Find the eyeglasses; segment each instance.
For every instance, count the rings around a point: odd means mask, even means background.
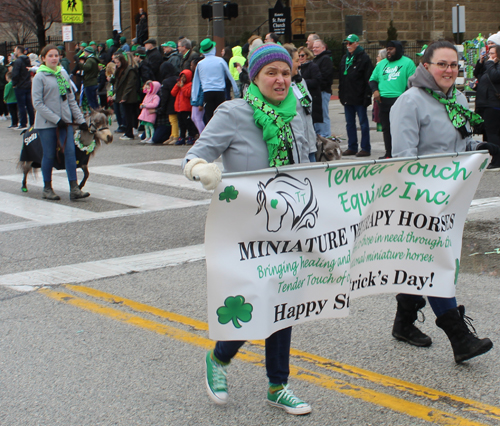
[[[430,62],[428,63],[436,65],[440,70],[447,70],[449,66],[452,70],[454,70],[458,69],[458,63],[453,63],[449,64],[444,62],[433,63],[435,62]]]
[[[299,57],[306,57],[306,55],[304,54],[299,54]]]

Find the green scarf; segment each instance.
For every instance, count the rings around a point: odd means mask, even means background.
[[[257,86],[253,83],[251,83],[244,98],[254,110],[253,118],[257,127],[263,130],[263,138],[267,145],[269,156],[269,163],[270,167],[274,167],[286,165],[292,163],[291,154],[294,140],[290,124],[289,124],[296,114],[296,98],[290,89],[287,96],[278,106],[267,103]]]
[[[355,55],[363,50],[363,47],[359,46],[358,46],[352,54],[352,55],[348,52],[347,51],[346,60],[344,74],[345,75],[347,75],[348,71],[348,70],[352,65]]]
[[[479,114],[475,113],[457,102],[456,99],[456,88],[453,86],[452,96],[448,99],[439,95],[439,94],[428,88],[424,89],[442,104],[444,104],[450,119],[454,127],[459,130],[461,134],[466,136],[470,133],[464,128],[468,120],[471,126],[476,126],[484,121]]]
[[[43,64],[38,68],[37,72],[46,72],[51,74],[55,76],[57,80],[59,91],[61,95],[61,96],[65,96],[70,89],[70,85],[68,81],[63,77],[61,73],[62,67],[60,66],[59,65],[55,71],[52,69]]]
[[[299,100],[302,107],[306,109],[310,107],[311,103],[311,100],[305,88],[301,82],[297,83],[296,84],[296,85],[300,92],[302,96]]]

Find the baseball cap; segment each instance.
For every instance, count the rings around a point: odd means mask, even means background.
[[[349,34],[344,40],[344,41],[353,42],[359,42],[359,38],[358,36],[354,34]]]

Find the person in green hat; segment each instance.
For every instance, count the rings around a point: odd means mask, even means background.
[[[347,47],[347,52],[343,57],[340,64],[339,83],[339,100],[344,107],[348,140],[348,148],[343,153],[344,156],[348,156],[365,157],[370,156],[371,152],[369,124],[367,113],[367,108],[371,103],[371,98],[372,92],[370,88],[369,81],[373,70],[373,66],[370,58],[363,48],[359,43],[359,37],[355,34],[350,34],[345,40]],[[361,149],[358,152],[358,137],[356,127],[356,115],[358,116],[361,132],[361,141],[360,145]]]
[[[180,71],[182,59],[182,55],[178,52],[176,43],[172,41],[167,41],[161,45],[163,50],[164,60],[172,64],[174,67],[177,73],[181,72]]]
[[[126,41],[126,37],[122,36],[121,36],[119,40],[120,40],[120,47],[124,52],[128,52],[130,51],[130,47],[127,43]]]
[[[225,101],[225,86],[226,78],[230,81],[236,98],[239,97],[239,89],[234,79],[231,74],[227,63],[220,57],[216,56],[216,43],[207,37],[200,44],[200,51],[206,58],[199,62],[196,68],[194,76],[191,97],[192,102],[196,102],[200,90],[202,90],[204,98],[205,108],[204,121],[206,125],[209,122],[218,106]]]

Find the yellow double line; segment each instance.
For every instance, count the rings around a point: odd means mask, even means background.
[[[338,392],[342,394],[381,406],[394,411],[441,425],[468,426],[484,424],[420,404],[334,378],[325,374],[290,364],[291,375],[300,380]],[[292,348],[291,355],[296,359],[310,363],[315,367],[342,374],[357,379],[362,379],[400,392],[404,392],[434,402],[442,403],[464,412],[483,415],[491,419],[500,420],[500,408],[450,394],[331,360]],[[68,293],[45,288],[39,291],[51,298],[85,310],[141,328],[149,330],[192,345],[208,349],[213,348],[214,342],[197,334],[147,319]],[[194,332],[208,331],[208,325],[203,322],[94,289],[82,286],[66,285],[65,289],[109,303],[122,306],[139,313],[146,313],[176,323],[191,327]],[[238,359],[263,367],[266,363],[263,355],[242,348],[237,356]],[[263,341],[251,341],[252,345],[263,346]]]

